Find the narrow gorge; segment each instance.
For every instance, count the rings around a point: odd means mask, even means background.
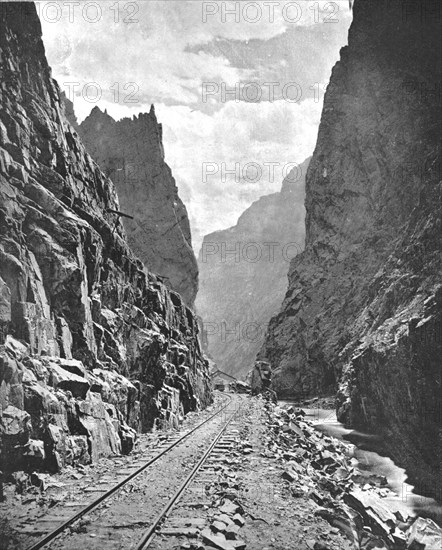
[[[289,172],[283,182],[279,192],[261,197],[242,214],[234,227],[218,231],[205,236],[199,255],[198,263],[201,283],[196,303],[197,311],[204,321],[205,337],[207,341],[207,353],[221,370],[239,378],[244,378],[253,366],[256,355],[262,345],[269,320],[280,308],[287,286],[287,277],[290,260],[303,250],[305,235],[305,210],[303,205],[305,193],[305,177],[309,162],[308,158]]]
[[[442,550],[442,440],[441,119],[441,3],[431,0],[357,0],[278,2],[117,2],[0,2],[0,550],[122,550]],[[263,176],[267,167],[284,167],[278,179]],[[135,90],[136,102],[125,101],[119,90]],[[87,92],[91,87],[100,93],[92,100]],[[252,166],[258,181],[247,179]],[[287,91],[303,92],[294,100]]]

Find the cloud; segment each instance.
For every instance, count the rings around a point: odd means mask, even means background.
[[[347,32],[347,24],[324,24],[289,28],[283,33],[270,39],[230,40],[216,38],[208,43],[192,47],[190,51],[207,52],[214,56],[223,56],[229,63],[230,67],[241,72],[246,69],[251,76],[247,81],[240,82],[234,94],[230,86],[229,92],[224,94],[226,100],[267,101],[281,98],[301,101],[322,95],[330,75],[331,64],[338,58],[340,48],[346,42]],[[219,99],[223,96],[220,81],[215,81],[209,91],[215,89],[216,93],[207,94],[211,98]]]
[[[95,81],[100,87],[103,99],[116,102],[115,88],[134,83],[138,91],[134,97],[141,103],[189,104],[206,110],[207,105],[201,105],[201,86],[203,82],[211,81],[233,86],[238,82],[259,81],[276,81],[282,84],[295,80],[303,86],[303,98],[312,93],[308,88],[316,82],[324,82],[330,67],[330,59],[335,60],[339,45],[344,41],[349,19],[348,3],[303,0],[298,2],[275,2],[271,9],[268,2],[206,2],[160,1],[117,3],[108,0],[100,2],[38,2],[47,54],[54,71],[64,89],[75,86],[77,103],[88,103],[84,86]],[[336,5],[336,23],[327,24],[316,6]],[[262,12],[258,21],[252,22],[253,5]],[[299,10],[300,19],[296,24],[290,21]],[[118,103],[126,102],[126,95],[119,94]],[[240,12],[238,19],[230,11],[235,8]],[[289,4],[299,5],[299,9],[286,9]],[[210,6],[218,11],[210,16]]]
[[[313,152],[322,107],[321,103],[309,99],[299,105],[281,101],[261,104],[228,102],[218,112],[211,116],[184,106],[175,107],[156,105],[157,116],[163,125],[166,161],[170,164],[189,212],[193,234],[194,247],[198,249],[203,235],[235,224],[240,214],[255,200],[260,196],[280,190],[282,181],[295,163],[299,164]]]
[[[49,62],[60,85],[74,101],[74,109],[81,122],[96,104],[116,119],[148,111],[154,102],[158,118],[162,122],[166,160],[172,168],[181,195],[189,211],[194,243],[196,250],[204,234],[235,224],[241,212],[262,195],[279,190],[287,164],[300,162],[313,153],[325,87],[341,46],[345,44],[350,18],[347,0],[334,2],[306,0],[273,3],[273,19],[266,2],[201,2],[177,0],[140,2],[105,2],[39,2],[44,41]],[[203,83],[213,83],[219,88],[203,101],[202,92]],[[283,88],[295,81],[303,92],[293,104],[295,88]],[[253,90],[257,85],[261,94],[258,102],[254,101]],[[265,82],[277,82],[271,96]],[[234,93],[222,95],[223,86]],[[240,86],[241,96],[236,98],[236,86]],[[250,96],[242,93],[248,83]],[[262,15],[255,21],[254,10]]]
[[[186,51],[186,47],[195,40],[204,42],[213,38],[209,25],[205,26],[201,21],[200,2],[189,2],[184,6],[179,2],[161,2],[135,3],[139,9],[136,15],[138,23],[125,24],[122,12],[119,17],[119,22],[115,23],[115,10],[111,8],[115,2],[100,2],[102,18],[95,23],[89,23],[79,6],[74,13],[73,21],[69,23],[69,11],[65,8],[61,11],[63,15],[59,21],[49,22],[57,16],[44,6],[51,6],[56,2],[42,2],[40,8],[44,40],[47,48],[48,57],[56,75],[61,76],[60,86],[73,88],[72,83],[78,82],[80,86],[75,86],[79,102],[85,103],[84,88],[87,83],[98,82],[105,100],[116,97],[113,90],[116,83],[122,86],[132,82],[137,86],[139,102],[148,97],[150,102],[158,102],[192,104],[199,100],[201,80],[216,79],[231,83],[249,76],[248,70],[233,68],[225,57],[204,52]],[[89,17],[94,16],[91,10]]]

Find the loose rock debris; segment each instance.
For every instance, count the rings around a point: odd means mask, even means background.
[[[245,398],[237,419],[215,448],[209,459],[186,492],[159,529],[151,547],[155,550],[206,550],[216,548],[220,550],[247,549],[258,550],[348,550],[356,548],[362,550],[382,549],[393,550],[441,550],[442,530],[430,519],[412,517],[385,498],[391,495],[387,479],[360,471],[353,456],[354,446],[317,432],[300,409],[292,407],[278,407],[260,398]],[[40,507],[56,478],[37,473],[32,476],[18,476],[17,489],[23,492],[16,496],[30,507]],[[74,481],[77,476],[87,479],[92,468],[67,472]],[[122,523],[113,527],[113,539],[118,538],[121,529],[129,527]],[[205,446],[197,439],[190,445],[202,452]],[[124,469],[128,456],[117,460],[117,468]],[[139,489],[135,484],[126,488],[128,497]],[[170,496],[165,480],[164,500]],[[102,476],[103,483],[107,483],[106,477]]]
[[[413,549],[440,550],[442,546],[442,531],[433,520],[408,516],[404,518],[400,506],[396,507],[389,501],[384,500],[391,492],[387,487],[387,479],[381,476],[371,475],[357,469],[355,465],[357,461],[352,457],[354,446],[317,432],[309,422],[305,421],[303,410],[292,407],[280,408],[266,403],[268,433],[267,440],[267,447],[279,463],[285,466],[281,477],[287,481],[287,489],[295,497],[307,496],[317,504],[315,516],[323,518],[346,535],[355,548],[365,549],[380,548],[397,550],[404,549]],[[316,543],[315,549],[324,547],[323,543]]]
[[[211,463],[218,463],[218,480],[205,488],[212,499],[201,512],[207,523],[205,528],[192,533],[193,540],[186,540],[175,546],[162,543],[158,548],[206,549],[215,548],[223,550],[237,548],[289,550],[379,549],[396,550],[441,550],[442,531],[432,520],[406,516],[400,506],[396,508],[385,498],[392,495],[386,477],[368,474],[357,468],[352,445],[317,432],[300,409],[289,407],[281,408],[258,398],[254,402],[255,414],[243,417],[241,431],[235,446],[226,450],[224,460],[221,454]]]

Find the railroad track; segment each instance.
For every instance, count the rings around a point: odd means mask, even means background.
[[[237,414],[237,410],[229,417],[221,429],[211,443],[203,455],[184,480],[178,489],[166,505],[156,517],[149,528],[134,548],[134,550],[145,550],[150,547],[159,527],[163,526],[173,508],[177,505],[186,491],[196,479],[197,475],[206,467],[211,468],[212,466],[209,462],[212,454],[222,443],[227,430],[234,420]],[[198,494],[200,495],[204,494],[205,484],[208,479],[200,480]]]
[[[206,430],[207,434],[203,436],[209,441],[204,443],[205,451],[188,473],[189,467],[183,468],[186,472],[185,478],[174,491],[173,495],[155,518],[149,522],[149,527],[145,529],[142,521],[132,524],[143,527],[143,535],[137,545],[129,547],[141,550],[148,547],[157,528],[192,481],[196,474],[201,468],[236,415],[237,409],[230,413],[228,409],[232,403],[243,401],[238,397],[234,399],[226,394],[226,403],[206,419],[168,444],[156,454],[140,465],[134,464],[131,471],[121,480],[112,486],[68,518],[61,521],[57,527],[45,535],[37,542],[26,550],[36,550],[46,547],[51,543],[51,548],[79,548],[76,544],[72,542],[70,538],[78,539],[82,529],[78,530],[78,525],[83,521],[95,526],[102,516],[101,510],[110,510],[117,505],[124,511],[124,504],[111,502],[125,491],[131,482],[137,482],[140,478],[162,462],[161,458],[169,458],[172,450],[178,451],[187,442],[187,449],[191,440],[190,436]],[[152,497],[147,493],[147,497],[139,502],[139,506],[149,502]],[[92,548],[101,548],[101,546],[94,546],[90,538],[91,545],[85,546],[81,544],[85,549]],[[43,521],[56,522],[57,518],[49,519],[43,518]],[[145,494],[149,488],[149,484],[145,483]],[[96,517],[89,520],[86,519],[95,513]],[[66,541],[59,540],[64,533]],[[227,413],[227,420],[223,417],[222,413]],[[95,537],[94,533],[90,533],[89,537]],[[128,546],[118,546],[118,548],[125,548]],[[215,427],[215,436],[213,433]]]

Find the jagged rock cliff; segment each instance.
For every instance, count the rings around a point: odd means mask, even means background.
[[[384,436],[385,446],[424,485],[421,490],[440,488],[441,327],[440,234],[440,68],[439,17],[430,11],[430,3],[390,1],[356,0],[348,47],[341,49],[341,58],[334,68],[325,99],[317,144],[306,178],[306,250],[290,264],[289,287],[280,313],[272,319],[260,357],[272,362],[277,391],[282,395],[309,395],[338,390],[338,417],[350,425],[379,432]]]
[[[198,313],[203,319],[207,343],[207,351],[221,370],[243,378],[252,367],[257,353],[261,347],[269,320],[280,308],[287,286],[287,276],[290,260],[303,249],[305,233],[304,219],[305,215],[304,200],[305,177],[309,159],[290,172],[284,180],[281,191],[262,197],[251,205],[240,217],[236,226],[206,235],[199,255],[200,287],[196,304]]]
[[[134,218],[122,218],[130,247],[149,269],[162,277],[165,284],[181,294],[188,306],[193,307],[198,287],[198,267],[191,243],[190,227],[186,209],[178,194],[178,190],[170,168],[165,162],[162,141],[162,126],[158,124],[153,105],[150,112],[129,118],[125,118],[117,122],[105,112],[95,107],[87,118],[78,127],[78,132],[92,157],[115,184],[119,199],[121,211]]]
[[[200,352],[196,319],[177,293],[168,290],[131,252],[119,219],[108,210],[120,210],[114,184],[100,170],[65,117],[58,86],[52,78],[45,56],[39,20],[33,3],[8,3],[1,8],[0,46],[1,50],[0,169],[0,399],[1,470],[29,467],[47,467],[55,469],[65,464],[130,450],[136,430],[148,430],[156,421],[176,422],[179,414],[210,402],[207,363]]]

